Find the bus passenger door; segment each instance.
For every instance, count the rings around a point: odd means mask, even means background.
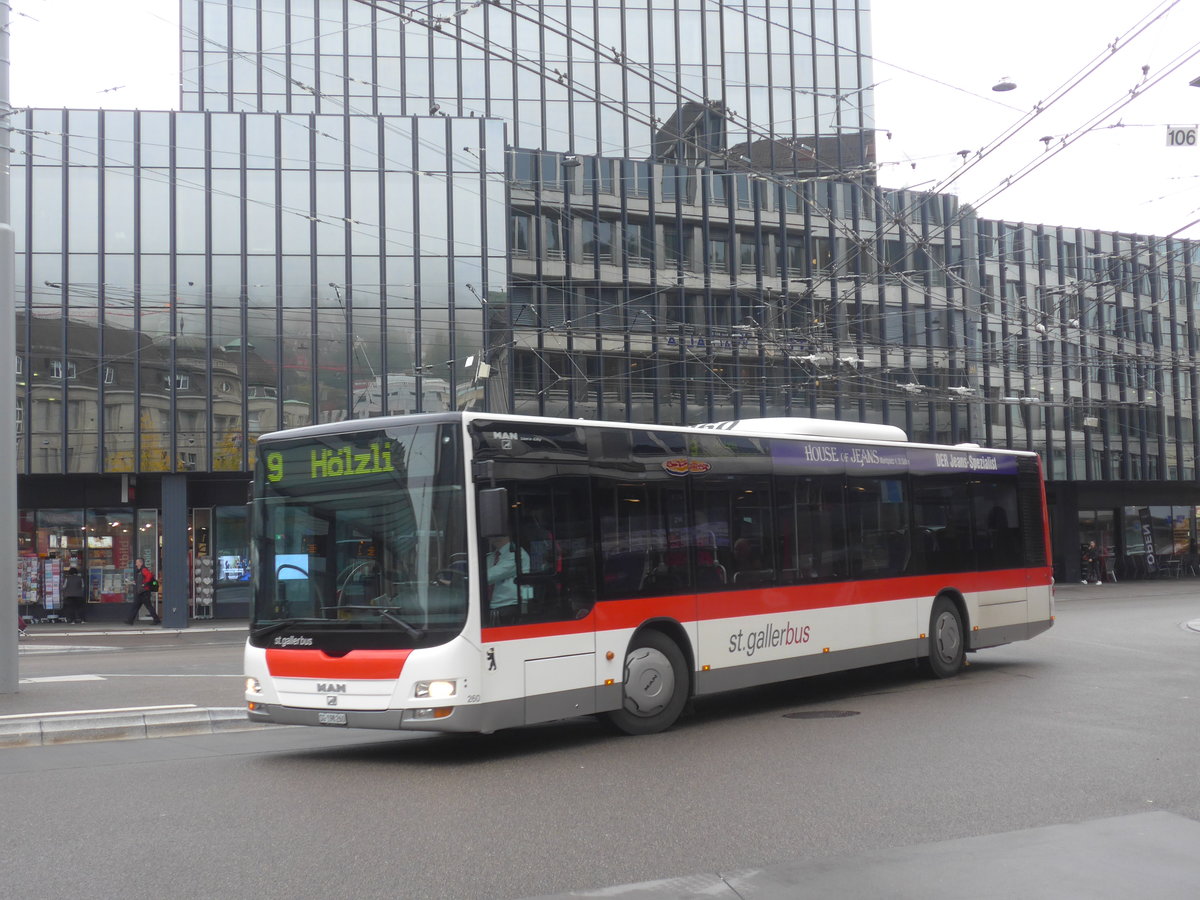
[[[513,626],[511,633],[524,660],[523,685],[526,724],[595,713],[595,640],[592,613],[594,595],[589,484],[577,467],[541,463],[504,466],[505,478],[497,483],[507,488],[511,510],[511,543],[517,549],[507,551],[516,568],[515,591],[489,583],[488,602],[500,599],[503,589],[511,592],[507,603],[483,611],[497,627]],[[495,556],[496,540],[485,547],[487,572]]]

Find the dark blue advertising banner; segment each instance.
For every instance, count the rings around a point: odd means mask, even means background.
[[[1016,475],[1018,470],[1017,457],[1008,454],[959,448],[930,449],[926,448],[859,445],[831,442],[806,441],[802,442],[777,442],[772,447],[772,456],[778,470],[802,471],[814,473],[883,474],[911,471],[920,474],[955,473]]]
[[[815,441],[793,442],[773,442],[771,453],[778,471],[801,471],[815,474],[820,473],[874,474],[901,473],[907,470],[909,464],[908,449],[903,447],[871,446]]]
[[[911,471],[921,474],[952,473],[996,474],[1015,475],[1018,470],[1017,458],[1008,454],[953,448],[936,449],[910,448],[908,452]]]

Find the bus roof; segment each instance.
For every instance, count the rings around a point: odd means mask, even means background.
[[[908,436],[901,428],[890,425],[797,417],[772,417],[747,419],[701,424],[698,428],[744,433],[779,435],[825,437],[892,442],[908,442]]]
[[[260,442],[307,438],[415,424],[452,423],[466,424],[478,420],[522,422],[539,422],[619,429],[646,428],[690,433],[698,430],[717,431],[749,435],[860,441],[933,447],[954,446],[957,450],[997,452],[1026,456],[1037,456],[1034,451],[1004,448],[987,448],[971,443],[948,445],[910,441],[903,429],[895,426],[870,423],[800,417],[774,417],[752,418],[687,426],[486,412],[482,411],[443,411],[439,412],[375,417],[305,426],[265,434],[259,437]]]

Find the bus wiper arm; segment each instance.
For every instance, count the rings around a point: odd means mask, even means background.
[[[289,618],[274,622],[251,632],[251,638],[255,640],[259,640],[285,628],[307,620],[299,618]]]
[[[414,640],[421,640],[425,635],[425,631],[415,628],[403,619],[389,611],[385,609],[380,611],[380,617],[398,625]]]

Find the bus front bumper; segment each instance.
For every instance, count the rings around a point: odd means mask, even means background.
[[[423,716],[421,710],[387,709],[383,710],[323,709],[294,707],[256,702],[247,711],[248,718],[254,722],[274,724],[316,726],[321,727],[444,732],[491,732],[500,727],[509,727],[514,724],[501,708],[508,704],[499,703],[449,707],[449,714],[438,717]]]

